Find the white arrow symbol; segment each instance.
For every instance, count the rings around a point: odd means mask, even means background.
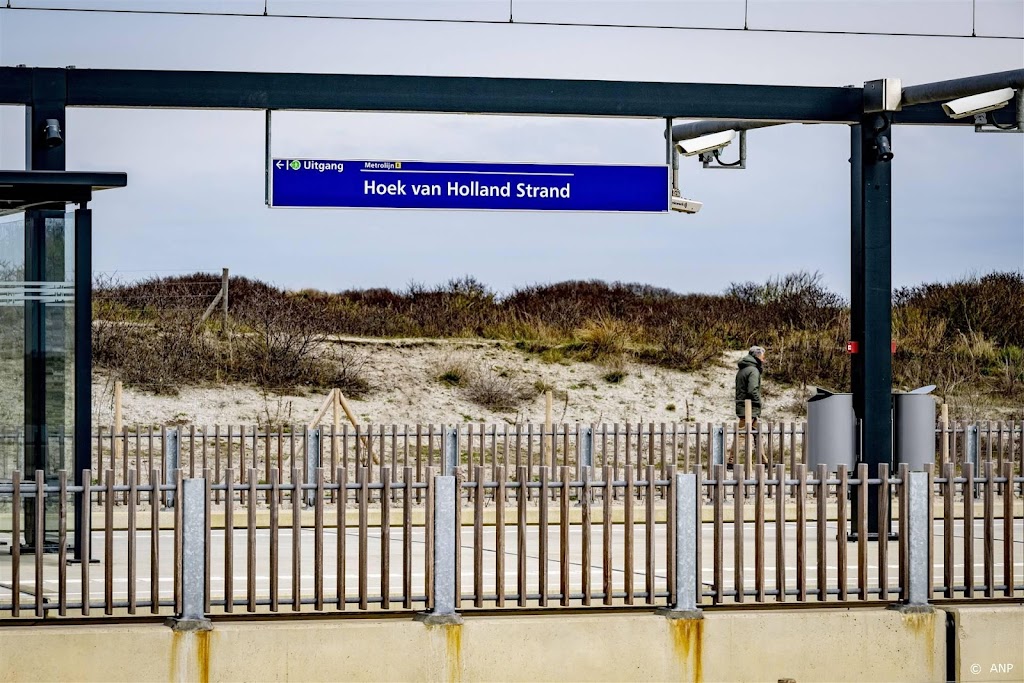
[[[277,169],[281,169],[282,167],[283,162],[281,160],[277,160],[275,165]]]

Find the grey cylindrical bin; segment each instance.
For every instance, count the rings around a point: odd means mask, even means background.
[[[840,465],[845,465],[852,471],[856,461],[856,420],[853,405],[853,396],[849,393],[833,393],[819,388],[816,394],[807,401],[807,459],[809,468],[816,468],[820,463],[828,466],[829,471],[837,471]]]
[[[919,470],[927,466],[932,466],[935,461],[935,449],[936,403],[934,397],[929,393],[936,387],[926,386],[908,393],[893,393],[893,401],[894,459],[896,464],[908,464],[911,470]]]

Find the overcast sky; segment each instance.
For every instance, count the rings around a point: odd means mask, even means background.
[[[750,133],[747,171],[703,171],[694,158],[680,161],[683,194],[705,202],[696,216],[266,209],[264,205],[264,113],[71,109],[67,121],[68,170],[128,171],[129,188],[103,193],[94,201],[95,269],[128,277],[222,268],[289,287],[340,289],[442,282],[468,273],[502,292],[526,284],[581,278],[643,282],[680,291],[720,291],[732,281],[759,280],[797,270],[821,270],[828,285],[845,294],[849,285],[849,128],[795,124]],[[0,62],[7,65],[234,70],[830,85],[860,84],[876,77],[899,77],[907,84],[1024,67],[1024,40],[1017,38],[898,36],[606,27],[35,11],[0,9]],[[968,129],[899,127],[893,136],[893,280],[897,287],[995,270],[1024,270],[1024,135],[976,134]],[[283,157],[580,163],[663,163],[663,121],[514,117],[283,112],[274,115],[273,155]],[[902,3],[916,10],[897,20],[920,23],[922,33],[946,33],[973,18],[960,1]],[[24,167],[23,114],[9,107],[0,116],[0,162],[5,169]],[[588,19],[622,23],[631,2],[588,3]],[[839,9],[831,15],[815,2],[820,27],[870,31]],[[561,1],[544,16],[542,3],[523,3],[523,17],[560,22],[575,5]],[[778,3],[770,13],[756,0],[766,27],[783,27],[800,3]],[[658,2],[640,2],[637,23],[656,23]],[[720,3],[724,25],[744,18],[734,0]],[[1002,31],[998,16],[985,15],[986,25]],[[1019,21],[1012,6],[1004,20]]]

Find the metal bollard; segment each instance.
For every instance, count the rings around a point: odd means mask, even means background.
[[[180,434],[178,428],[169,428],[165,430],[162,446],[163,458],[163,470],[164,482],[168,483],[173,481],[174,473],[180,466]],[[175,492],[172,490],[166,492],[165,504],[167,509],[175,507]]]
[[[307,429],[306,438],[305,469],[305,474],[304,479],[306,484],[311,485],[316,485],[316,476],[317,469],[321,466],[320,459],[321,428]],[[315,505],[315,490],[310,489],[305,492],[304,498],[306,507],[311,507]]]
[[[660,609],[658,612],[669,618],[698,619],[702,618],[702,611],[699,606],[700,594],[700,570],[697,560],[698,554],[699,504],[698,491],[699,483],[696,473],[678,473],[675,479],[675,527],[672,531],[675,535],[675,590],[676,600],[673,606]]]
[[[443,451],[442,456],[442,475],[449,476],[453,476],[459,465],[459,431],[458,427],[445,426],[442,447]]]
[[[907,541],[907,557],[909,578],[905,601],[901,607],[905,610],[916,611],[931,610],[928,601],[930,592],[929,579],[929,544],[931,532],[930,523],[930,512],[928,504],[928,473],[924,471],[909,472],[906,484],[908,488],[908,517],[906,525]]]
[[[181,578],[182,602],[182,611],[171,623],[173,629],[186,631],[209,630],[213,627],[204,612],[205,604],[206,538],[205,527],[206,505],[206,483],[204,479],[187,479],[183,481],[181,510],[182,570]]]
[[[432,563],[433,571],[433,608],[428,612],[417,615],[416,619],[428,624],[458,624],[463,622],[455,609],[456,597],[456,547],[457,539],[456,516],[456,507],[458,500],[456,477],[448,475],[434,477],[434,543]]]

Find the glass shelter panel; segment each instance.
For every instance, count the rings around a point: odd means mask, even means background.
[[[20,217],[0,222],[0,481],[10,481],[12,471],[20,469],[25,480],[31,480],[34,470],[43,469],[47,483],[56,483],[58,471],[73,468],[74,368],[74,215],[58,210],[32,210]],[[31,500],[25,500],[24,544],[29,548],[35,547],[34,528],[35,510]],[[56,540],[56,502],[47,506],[45,526],[48,546]],[[9,515],[9,505],[0,504],[0,514]]]
[[[22,465],[24,453],[25,383],[25,273],[24,220],[19,217],[0,220],[0,481],[9,481],[12,471]]]

